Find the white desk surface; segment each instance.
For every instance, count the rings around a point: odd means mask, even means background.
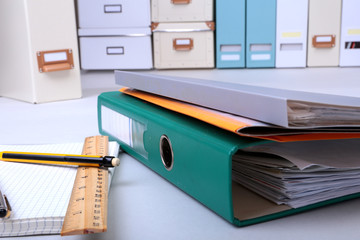
[[[65,237],[61,237],[57,235],[24,237],[19,239],[122,239],[126,240],[145,239],[202,239],[206,240],[233,239],[279,240],[322,239],[330,240],[347,239],[360,239],[360,199],[353,200],[329,206],[271,221],[242,228],[235,227],[178,189],[137,161],[123,153],[121,157],[122,163],[118,168],[112,183],[109,199],[108,231],[106,233]],[[0,144],[31,144],[76,142],[83,141],[86,136],[98,135],[97,122],[97,111],[96,107],[97,97],[101,92],[118,90],[119,86],[114,84],[114,75],[112,71],[82,72],[83,98],[75,100],[38,104],[32,104],[6,98],[0,97]],[[353,85],[359,90],[360,81]]]

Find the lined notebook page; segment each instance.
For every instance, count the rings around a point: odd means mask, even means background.
[[[72,167],[56,166],[33,164],[15,163],[0,161],[0,188],[2,193],[6,195],[12,208],[12,213],[10,219],[0,219],[0,236],[16,236],[40,234],[59,234],[61,230],[62,224],[68,205],[77,171],[77,167]],[[83,143],[67,143],[65,144],[35,145],[0,145],[0,151],[15,151],[32,152],[55,153],[81,154]],[[115,143],[109,144],[109,155],[117,155],[118,145]]]

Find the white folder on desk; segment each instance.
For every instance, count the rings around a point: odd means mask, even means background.
[[[282,89],[245,85],[232,82],[224,82],[223,79],[210,80],[193,78],[166,76],[136,72],[131,72],[115,71],[116,84],[155,94],[230,113],[288,128],[307,128],[343,126],[360,128],[360,97],[355,97],[343,96]],[[271,72],[267,75],[270,76]]]
[[[360,7],[360,1],[356,0],[343,0],[342,5],[342,13],[341,30],[340,53],[340,67],[351,66],[360,66],[360,13],[359,15]]]
[[[306,67],[307,36],[308,10],[308,0],[277,0],[276,42],[276,68],[289,67]]]

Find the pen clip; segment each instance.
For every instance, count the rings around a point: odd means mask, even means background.
[[[11,214],[12,209],[7,197],[6,197],[5,193],[4,196],[3,194],[5,202],[7,209],[7,213],[5,217],[5,218],[9,218]]]
[[[1,200],[0,198],[1,203],[0,206],[2,206],[1,218],[9,218],[11,214],[12,209],[10,204],[6,196],[6,195],[1,194],[1,191],[0,194]]]

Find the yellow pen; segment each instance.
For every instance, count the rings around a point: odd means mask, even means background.
[[[27,163],[48,164],[74,165],[82,166],[97,167],[114,167],[120,165],[120,159],[113,156],[81,155],[63,154],[43,153],[21,152],[17,152],[5,151],[0,153],[0,160],[4,161],[17,162]]]

